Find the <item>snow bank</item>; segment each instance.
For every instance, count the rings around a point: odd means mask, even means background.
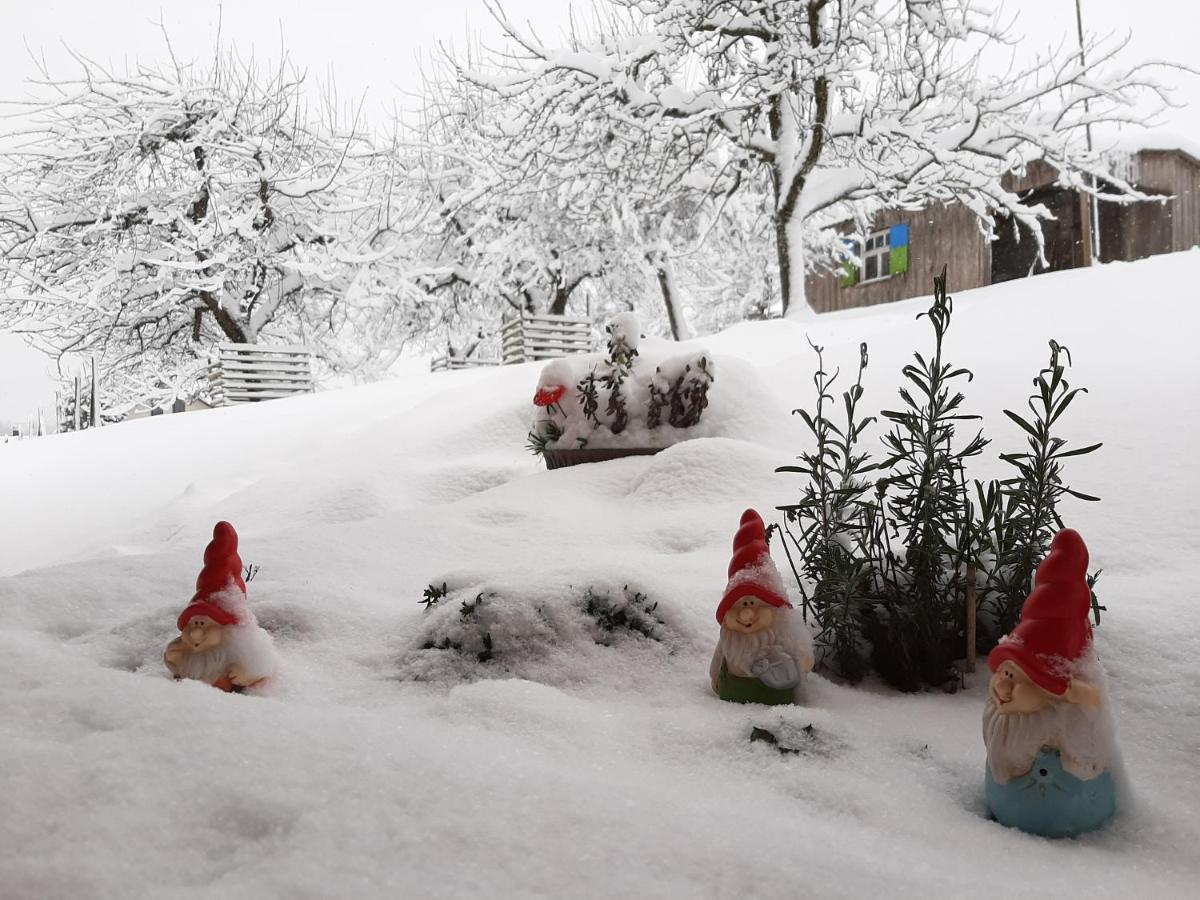
[[[1070,462],[1070,483],[1105,500],[1063,509],[1088,542],[1107,610],[1095,635],[1135,803],[1108,830],[1073,841],[1033,840],[982,818],[984,671],[958,695],[903,695],[809,677],[806,707],[778,711],[722,704],[710,695],[706,674],[733,533],[745,506],[769,511],[800,492],[796,477],[773,473],[802,449],[802,424],[787,411],[811,401],[811,336],[832,365],[853,366],[860,339],[872,342],[864,403],[876,410],[894,401],[900,365],[928,339],[923,300],[793,322],[749,323],[703,340],[720,365],[711,398],[714,432],[651,456],[548,472],[523,449],[536,365],[447,373],[244,408],[174,416],[2,446],[0,453],[0,863],[0,895],[15,897],[572,896],[924,897],[1000,890],[1022,896],[1191,896],[1200,877],[1200,761],[1200,614],[1191,567],[1200,536],[1194,450],[1200,431],[1200,361],[1192,346],[1200,312],[1186,287],[1200,279],[1200,252],[1049,275],[957,295],[946,357],[976,370],[965,405],[984,416],[995,454],[1021,445],[999,410],[1019,404],[1054,337],[1072,349],[1074,383],[1090,387],[1063,419],[1071,442],[1105,441],[1100,452]],[[250,608],[273,637],[285,671],[268,697],[237,696],[169,679],[160,658],[216,520],[237,525],[243,561],[261,566],[249,588]],[[493,591],[496,622],[531,649],[510,659],[417,665],[423,644],[454,637],[463,602]],[[626,584],[656,604],[665,639],[607,634],[585,610],[588,586],[617,597]],[[787,755],[749,737],[757,725],[792,736],[805,752]],[[425,586],[445,580],[455,595],[427,615],[420,602]]]

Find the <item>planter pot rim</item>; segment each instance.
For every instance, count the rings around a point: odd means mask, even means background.
[[[614,447],[612,448],[551,449],[546,449],[542,454],[548,469],[552,469],[586,463],[599,462],[633,456],[644,456],[657,454],[667,447]]]

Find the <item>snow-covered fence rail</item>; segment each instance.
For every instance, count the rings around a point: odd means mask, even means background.
[[[559,315],[536,315],[523,313],[504,322],[501,333],[502,356],[504,365],[556,358],[571,354],[592,352],[594,346],[592,328],[589,320]]]
[[[502,363],[498,360],[454,357],[448,356],[441,356],[431,359],[430,368],[431,372],[449,371],[480,367],[498,366]]]
[[[314,391],[310,349],[304,346],[286,345],[257,345],[230,343],[223,343],[218,345],[209,369],[209,379],[215,404],[223,406],[281,398]]]

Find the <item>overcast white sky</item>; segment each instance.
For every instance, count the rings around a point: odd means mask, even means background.
[[[70,61],[62,45],[99,60],[119,63],[126,59],[158,60],[166,55],[158,23],[162,17],[178,58],[211,56],[220,20],[222,40],[265,62],[278,58],[281,40],[293,62],[319,78],[332,71],[342,98],[353,98],[365,93],[368,116],[375,119],[405,91],[417,90],[420,55],[433,51],[439,41],[462,45],[469,33],[494,40],[497,31],[479,0],[223,0],[3,0],[0,27],[0,99],[18,99],[26,93],[25,79],[37,74],[28,50],[44,56],[53,72],[70,72]],[[1099,34],[1133,34],[1128,56],[1200,64],[1200,28],[1193,4],[1184,0],[1082,0],[1085,28]],[[22,352],[17,342],[0,334],[0,419],[22,420],[54,402],[43,360]],[[1030,38],[1032,47],[1045,48],[1075,37],[1075,0],[1007,0],[1002,8],[1019,15],[1017,30]],[[503,0],[510,18],[533,22],[543,38],[550,40],[566,27],[569,9],[590,10],[590,0]],[[1166,131],[1200,143],[1200,79],[1181,76],[1178,100],[1189,103],[1189,108],[1169,113],[1161,126]]]

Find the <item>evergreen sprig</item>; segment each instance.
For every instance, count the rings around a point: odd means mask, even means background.
[[[660,630],[664,623],[655,613],[658,603],[650,603],[646,595],[625,585],[622,590],[622,597],[614,600],[608,592],[601,592],[592,587],[586,589],[584,595],[584,610],[606,634],[628,632],[655,640],[661,640]]]
[[[886,680],[903,690],[916,690],[923,684],[941,684],[954,679],[953,660],[962,654],[962,637],[965,633],[965,572],[970,550],[972,510],[965,488],[965,460],[980,454],[988,442],[980,432],[960,446],[955,446],[957,423],[981,418],[961,411],[965,398],[955,383],[974,378],[970,370],[944,361],[944,344],[954,311],[944,269],[934,280],[934,302],[928,311],[917,318],[928,317],[934,333],[934,349],[930,359],[914,351],[914,361],[901,370],[907,385],[898,390],[905,407],[881,412],[893,424],[882,440],[889,455],[881,465],[889,472],[881,514],[888,518],[885,526],[903,549],[902,556],[885,549],[885,566],[878,570],[877,583],[882,590],[869,609],[866,633],[872,647],[872,665]]]
[[[1065,439],[1054,433],[1054,427],[1077,396],[1087,388],[1072,388],[1065,375],[1071,364],[1070,349],[1051,339],[1049,362],[1034,379],[1035,392],[1028,397],[1026,416],[1005,408],[1004,414],[1024,432],[1026,443],[1024,451],[1000,454],[1000,459],[1017,470],[1015,476],[975,487],[981,511],[978,533],[980,568],[986,579],[980,603],[986,629],[982,636],[985,651],[1016,624],[1036,567],[1047,551],[1054,534],[1065,526],[1057,508],[1065,494],[1092,503],[1100,498],[1069,488],[1063,481],[1063,460],[1096,452],[1102,446],[1101,442],[1070,449]],[[1093,606],[1098,623],[1099,603]]]
[[[427,586],[424,591],[423,596],[419,603],[424,603],[426,613],[439,603],[449,592],[447,583],[443,581],[443,584],[439,587],[433,584]]]
[[[785,514],[783,547],[802,592],[802,613],[807,621],[811,616],[818,627],[817,648],[822,662],[849,681],[857,681],[866,673],[862,652],[862,597],[871,566],[864,545],[867,504],[860,499],[871,485],[865,476],[875,468],[866,453],[857,452],[858,440],[874,417],[860,418],[856,407],[863,394],[862,379],[868,363],[867,344],[861,344],[857,380],[842,396],[845,420],[841,427],[833,420],[834,386],[840,372],[829,373],[825,370],[823,348],[809,341],[819,361],[813,379],[817,397],[814,414],[800,408],[792,412],[801,416],[815,440],[814,449],[801,455],[799,465],[783,466],[776,470],[809,476],[800,502],[779,507]],[[788,544],[797,549],[799,570]]]
[[[541,425],[541,431],[530,431],[527,436],[527,448],[536,455],[541,456],[549,446],[561,439],[565,432],[563,428],[552,420],[545,420]]]
[[[614,364],[601,379],[601,383],[609,392],[606,414],[609,418],[609,429],[614,434],[618,434],[625,430],[629,421],[629,413],[622,387],[629,370]]]
[[[577,390],[582,412],[590,423],[597,429],[601,424],[597,414],[599,406],[599,395],[595,370],[594,369],[577,384]]]

